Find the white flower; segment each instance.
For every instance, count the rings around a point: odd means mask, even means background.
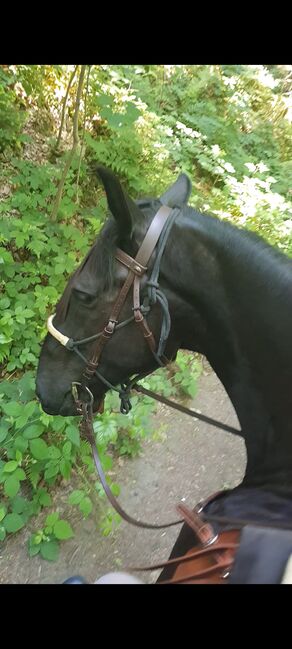
[[[247,167],[250,172],[256,171],[256,165],[255,165],[252,163],[244,163],[246,167]]]
[[[220,163],[222,164],[222,165],[225,169],[227,171],[231,173],[235,173],[235,170],[233,166],[229,162]]]
[[[216,144],[214,145],[212,145],[211,148],[212,152],[215,156],[219,156],[220,154],[220,147]]]
[[[263,162],[259,162],[261,163],[258,163],[257,168],[260,173],[265,172],[263,171],[268,171],[269,169]]]
[[[268,176],[266,180],[267,180],[268,183],[273,184],[271,183],[276,183],[277,181],[276,179],[271,176]]]
[[[177,129],[181,130],[184,133],[189,136],[193,138],[199,138],[201,137],[201,133],[192,129],[192,128],[187,127],[186,125],[178,121],[177,120],[176,125]]]

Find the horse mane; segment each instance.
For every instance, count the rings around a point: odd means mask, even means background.
[[[272,245],[255,232],[234,224],[226,220],[221,220],[216,216],[199,212],[188,206],[185,212],[185,216],[199,227],[202,233],[206,230],[206,226],[214,241],[218,241],[223,248],[232,250],[243,264],[248,266],[252,265],[258,270],[260,269],[271,285],[277,285],[279,281],[285,286],[289,281],[289,289],[291,285],[292,260],[279,249],[276,245]]]

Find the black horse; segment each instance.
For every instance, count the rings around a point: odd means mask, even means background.
[[[105,189],[111,215],[84,261],[71,278],[57,307],[54,326],[65,335],[80,340],[101,331],[127,275],[127,269],[114,259],[117,246],[134,258],[155,215],[163,203],[177,211],[161,261],[159,284],[168,302],[171,324],[164,355],[173,359],[178,349],[186,349],[204,354],[223,384],[235,408],[246,445],[247,459],[246,473],[242,485],[246,489],[258,489],[288,498],[292,496],[292,422],[291,418],[292,376],[292,349],[290,343],[292,316],[292,261],[266,243],[258,236],[211,216],[200,213],[186,205],[192,188],[189,179],[183,173],[169,190],[158,199],[132,201],[122,189],[118,179],[109,171],[99,166],[98,171]],[[43,408],[48,414],[76,415],[76,408],[71,389],[72,382],[80,381],[84,366],[83,360],[63,347],[48,333],[42,348],[37,377],[37,392]],[[98,367],[99,372],[113,385],[124,382],[135,373],[153,371],[158,365],[132,320],[124,327],[116,331],[102,353]],[[157,302],[147,316],[149,326],[158,340],[161,327],[161,310]],[[97,409],[107,387],[94,375],[89,385]],[[132,314],[132,302],[129,294],[121,310],[121,320],[128,320]],[[154,250],[141,285],[143,295],[157,254]],[[90,342],[82,348],[87,359],[91,346]]]

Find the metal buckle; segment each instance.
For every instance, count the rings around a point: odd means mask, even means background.
[[[76,404],[81,401],[80,396],[79,398],[77,386],[79,386],[84,389],[88,393],[89,397],[89,401],[87,402],[90,407],[93,406],[94,398],[92,393],[87,386],[82,385],[80,382],[72,382],[72,386],[71,390],[73,398]]]
[[[228,578],[230,574],[230,570],[226,570],[226,572],[225,570],[223,574],[222,572],[221,579],[226,579]]]
[[[105,327],[104,326],[103,334],[107,336],[105,337],[110,337],[115,331],[116,325],[118,322],[118,321],[113,319],[109,319],[109,320]]]
[[[216,542],[218,538],[218,534],[215,533],[212,538],[211,538],[207,541],[204,542],[204,545],[208,546],[211,545]]]

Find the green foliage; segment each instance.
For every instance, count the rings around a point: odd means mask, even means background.
[[[21,144],[24,140],[22,133],[22,129],[26,115],[23,104],[19,98],[14,88],[16,81],[15,76],[10,72],[0,68],[0,154],[4,153],[8,147],[14,149],[21,149]]]
[[[1,505],[5,510],[5,516],[1,521],[1,525],[10,533],[17,531],[34,515],[39,513],[43,507],[51,506],[51,499],[48,490],[56,481],[59,475],[65,479],[69,479],[76,454],[75,449],[70,441],[66,441],[66,429],[70,426],[72,432],[74,418],[65,421],[60,417],[56,417],[52,425],[51,418],[44,414],[35,399],[33,372],[27,372],[20,379],[13,381],[3,381],[0,387],[0,406],[2,413],[0,427],[2,458],[0,462],[0,483],[3,494],[3,501]],[[25,483],[25,493],[29,494],[29,498],[22,498],[22,483]],[[12,526],[10,516],[18,514]],[[47,482],[47,489],[42,485]],[[16,528],[16,523],[21,526]]]
[[[119,455],[125,455],[133,457],[139,454],[141,447],[141,440],[154,435],[153,424],[151,417],[157,407],[157,403],[151,398],[146,396],[142,397],[133,395],[131,399],[132,408],[127,417],[119,413],[119,400],[116,393],[107,394],[105,414],[94,422],[94,428],[98,448],[103,451],[110,444]],[[167,368],[160,369],[140,382],[143,386],[169,398],[192,398],[196,395],[197,380],[201,372],[201,362],[198,357],[186,352],[179,351],[177,355],[176,361]],[[115,417],[110,413],[115,410]]]
[[[0,506],[0,539],[4,539],[7,533],[15,533],[25,525],[32,516],[40,513],[43,508],[51,505],[51,498],[48,492],[60,479],[69,480],[73,469],[77,472],[84,487],[73,491],[69,497],[68,504],[78,507],[83,517],[89,516],[93,510],[96,497],[102,497],[103,490],[99,482],[93,484],[91,478],[96,474],[88,442],[81,441],[75,417],[51,417],[43,413],[34,395],[34,371],[27,371],[20,379],[3,381],[0,388],[0,412],[2,411],[0,430],[2,457],[0,461],[0,490],[3,499]],[[141,440],[154,434],[150,414],[154,412],[156,405],[152,399],[133,396],[132,401],[133,408],[127,417],[120,414],[117,394],[107,394],[106,411],[94,421],[94,429],[96,441],[104,471],[110,472],[113,460],[109,450],[120,455],[136,456],[139,452]],[[179,352],[176,362],[167,370],[161,371],[144,381],[144,385],[167,395],[194,395],[195,382],[200,370],[200,363],[190,355]],[[44,532],[32,537],[29,543],[30,556],[39,552],[44,559],[54,559],[58,552],[58,541],[62,540],[63,525],[56,524],[52,533]],[[111,513],[101,520],[100,526],[106,535],[118,519]],[[108,478],[109,485],[116,496],[119,492],[119,487]],[[25,493],[29,493],[29,498],[23,498],[21,485],[25,485]]]
[[[40,529],[29,537],[28,544],[28,552],[31,557],[40,554],[43,559],[50,561],[54,561],[58,558],[59,552],[59,541],[66,540],[73,537],[74,534],[70,524],[66,520],[60,519],[58,512],[53,512],[46,517],[44,528]]]
[[[76,505],[80,508],[79,509],[85,518],[91,513],[93,507],[92,502],[90,498],[84,490],[74,490],[70,495],[68,501],[70,505]]]
[[[121,521],[121,517],[112,509],[107,509],[106,513],[103,516],[100,523],[100,528],[104,536],[109,536],[109,534],[113,532],[115,528],[119,525]]]
[[[202,366],[200,358],[190,353],[182,352],[178,352],[173,371],[173,382],[177,395],[184,397],[193,398],[196,396],[198,383],[198,379],[202,371]]]
[[[52,199],[56,190],[54,182],[58,175],[58,169],[49,164],[41,166],[31,163],[13,159],[14,170],[18,173],[12,178],[15,188],[14,194],[0,204],[1,237],[0,242],[0,286],[2,286],[0,326],[0,362],[8,358],[7,368],[8,372],[36,366],[40,350],[39,341],[44,331],[45,316],[48,310],[52,311],[67,279],[88,249],[100,222],[96,219],[92,226],[88,221],[72,222],[72,217],[76,210],[76,206],[72,201],[74,173],[68,178],[61,208],[62,217],[68,219],[68,223],[63,221],[53,224],[48,216]]]

